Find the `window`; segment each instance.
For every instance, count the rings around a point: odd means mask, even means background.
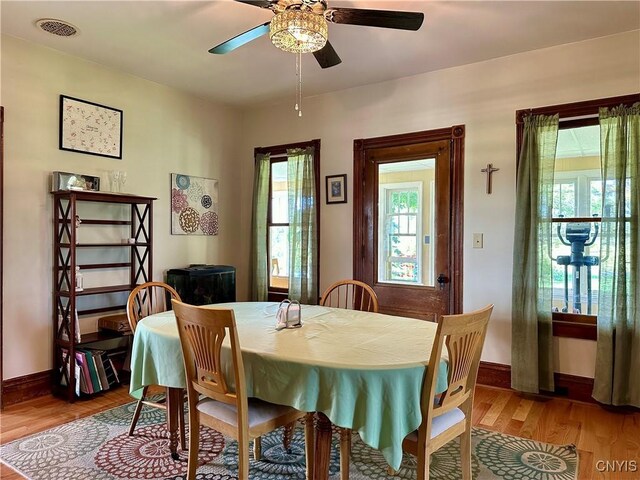
[[[381,184],[380,198],[383,207],[379,224],[382,230],[380,237],[382,244],[380,251],[378,281],[420,284],[422,273],[421,239],[422,183],[415,182],[402,184]]]
[[[524,116],[530,114],[559,115],[560,119],[554,174],[552,250],[549,254],[553,263],[553,297],[552,304],[554,327],[554,335],[595,340],[599,282],[600,230],[601,216],[607,216],[607,212],[602,212],[602,200],[603,184],[601,174],[599,108],[606,107],[611,108],[621,104],[630,105],[640,100],[637,95],[632,95],[518,111],[516,115],[518,153],[522,146]]]
[[[314,141],[254,149],[256,154],[269,154],[269,190],[266,220],[267,224],[266,241],[266,259],[268,271],[267,286],[269,300],[275,301],[287,298],[291,284],[290,273],[290,217],[295,212],[290,211],[291,191],[292,187],[289,183],[289,164],[288,150],[314,148],[313,161],[313,170],[315,178],[315,199],[313,203],[316,209],[316,231],[319,231],[319,217],[317,196],[319,195],[319,174],[320,140]]]
[[[268,231],[269,284],[270,290],[274,288],[287,290],[289,285],[289,222],[288,199],[287,168],[286,158],[271,162],[270,183],[270,200],[268,220]]]
[[[582,315],[597,315],[600,247],[599,229],[600,225],[602,185],[600,166],[600,133],[598,124],[563,129],[561,124],[558,136],[554,176],[552,249],[553,271],[553,295],[552,308],[554,312]]]
[[[435,226],[435,158],[423,158],[412,160],[379,163],[378,168],[377,269],[376,283],[385,283],[420,286],[434,286],[434,249],[433,234]]]

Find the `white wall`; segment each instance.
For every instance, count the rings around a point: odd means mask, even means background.
[[[154,279],[162,279],[167,268],[186,266],[190,263],[221,263],[236,264],[241,253],[235,247],[244,230],[237,219],[240,214],[235,193],[240,174],[234,166],[237,157],[241,117],[238,112],[157,84],[11,37],[2,36],[2,66],[1,101],[5,108],[4,275],[4,310],[3,375],[5,379],[50,369],[52,354],[52,205],[48,177],[53,170],[104,176],[108,170],[125,170],[128,174],[124,191],[158,198],[154,206]],[[68,95],[124,110],[123,160],[118,160],[58,150],[59,94]],[[216,237],[170,235],[170,172],[220,179],[220,235]],[[95,320],[82,323],[82,330],[95,330]]]
[[[515,110],[634,93],[640,91],[640,34],[636,31],[608,37],[529,52],[479,63],[342,91],[304,99],[304,116],[299,120],[290,104],[250,109],[244,116],[242,158],[243,162],[242,223],[247,232],[250,225],[253,165],[252,148],[321,138],[321,253],[320,280],[322,289],[335,280],[352,276],[353,140],[465,124],[466,128],[465,150],[464,265],[464,309],[468,311],[494,302],[495,307],[483,356],[485,361],[510,364],[512,258],[515,196]],[[595,342],[558,338],[558,371],[577,375],[593,376],[595,357]],[[328,205],[324,203],[324,175],[348,173],[348,204]],[[494,175],[493,194],[485,195],[485,175],[479,172],[488,162],[501,169]],[[248,280],[249,235],[244,235],[242,249],[245,255],[241,268]],[[471,240],[473,232],[484,232],[484,249],[472,249]],[[240,283],[240,295],[247,295],[248,283]],[[313,59],[309,58],[308,75],[313,75]]]

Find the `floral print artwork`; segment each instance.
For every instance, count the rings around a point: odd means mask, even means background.
[[[171,222],[172,234],[183,235],[218,235],[219,228],[218,205],[218,180],[173,173],[171,177]]]

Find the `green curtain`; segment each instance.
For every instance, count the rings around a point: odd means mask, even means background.
[[[593,397],[603,404],[640,406],[640,260],[639,255],[640,217],[640,178],[639,174],[640,154],[640,102],[630,107],[619,106],[610,110],[605,108],[600,110],[601,152],[603,182],[599,294],[598,307],[598,337]]]
[[[314,148],[288,150],[288,175],[289,235],[289,298],[304,304],[317,304],[318,298],[317,271],[318,267],[317,209],[317,197],[315,186],[314,159]]]
[[[251,282],[251,301],[267,301],[268,297],[268,269],[267,246],[267,219],[269,199],[270,154],[258,154],[256,157],[254,177],[253,200],[252,225],[251,272],[252,277]]]
[[[551,255],[553,182],[559,118],[555,116],[528,116],[524,122],[524,133],[517,174],[517,190],[513,268],[512,317],[512,388],[524,392],[537,393],[541,390],[554,391],[553,375],[552,322],[552,262]]]

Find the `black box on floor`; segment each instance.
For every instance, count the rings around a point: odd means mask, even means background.
[[[203,305],[216,303],[235,302],[236,296],[235,267],[226,265],[192,265],[186,268],[170,269],[167,273],[167,283],[176,289],[183,302],[194,305]]]

